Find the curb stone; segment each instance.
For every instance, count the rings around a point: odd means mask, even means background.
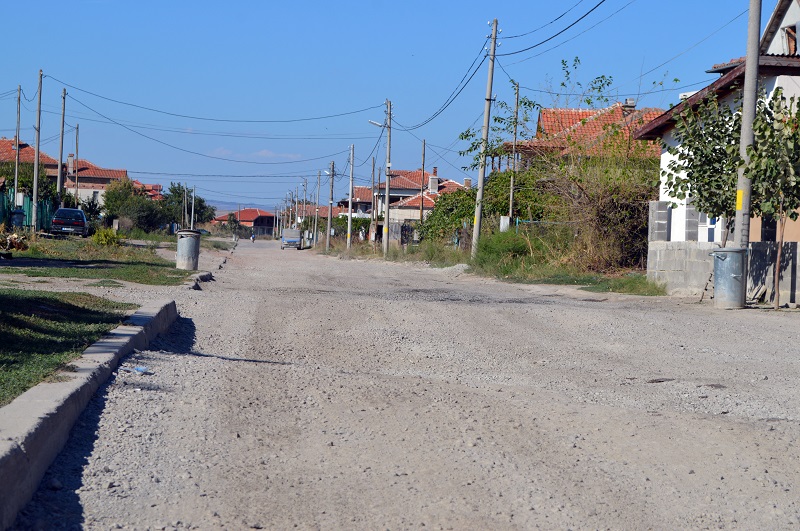
[[[116,368],[120,359],[135,349],[145,349],[156,336],[168,330],[178,316],[175,301],[161,301],[146,303],[121,325],[87,348],[81,357],[71,363],[77,370],[63,374],[71,376],[67,381],[51,383],[39,383],[0,409],[0,529],[6,529],[13,524],[17,514],[32,497],[46,471],[63,447],[75,422],[95,392],[109,377]]]

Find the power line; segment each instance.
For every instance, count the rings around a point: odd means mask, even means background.
[[[565,16],[570,12],[576,7],[586,0],[580,0],[567,10],[557,17],[549,22],[539,27],[525,33],[517,35],[511,36],[507,36],[503,37],[503,40],[518,38],[526,36],[534,33],[556,22]]]
[[[600,0],[596,5],[587,12],[565,28],[551,36],[543,40],[538,43],[526,48],[512,52],[507,53],[495,54],[496,57],[514,55],[525,52],[540,46],[559,36],[576,25],[608,0]]]
[[[170,116],[203,121],[237,123],[290,123],[321,120],[356,114],[382,107],[382,104],[358,110],[317,117],[313,117],[279,120],[255,120],[225,119],[193,116],[170,112],[118,100],[97,94],[66,83],[51,76],[46,76],[66,86],[78,91],[109,101],[119,104]]]
[[[456,87],[447,99],[434,114],[425,120],[413,126],[404,128],[409,131],[420,128],[429,123],[436,118],[450,106],[471,81],[486,59],[486,57],[483,53],[487,40],[481,46],[481,50],[472,63]],[[483,54],[483,58],[477,66],[472,70],[473,66]],[[395,119],[394,122],[400,125]]]
[[[269,162],[249,161],[238,159],[233,159],[205,154],[193,151],[173,145],[158,139],[151,137],[113,120],[71,96],[68,97],[72,100],[107,120],[133,133],[170,148],[186,153],[206,158],[230,162],[259,165],[270,165],[293,164],[321,160],[347,152],[347,150],[316,158],[307,159],[283,162]]]

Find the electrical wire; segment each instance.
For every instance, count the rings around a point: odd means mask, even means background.
[[[367,163],[366,162],[370,160],[372,156],[376,151],[381,142],[381,141],[385,127],[381,127],[381,132],[376,143],[373,147],[370,153],[364,160],[361,164],[360,164],[355,167],[360,167]]]
[[[557,17],[549,22],[539,27],[525,33],[517,35],[511,36],[507,36],[503,37],[503,40],[519,38],[532,34],[556,22],[565,16],[570,12],[576,7],[586,0],[580,0],[567,10]]]
[[[481,50],[472,63],[456,87],[447,99],[434,114],[425,120],[413,126],[408,127],[402,126],[408,131],[417,129],[426,125],[443,113],[455,100],[472,80],[477,72],[485,61],[487,56],[483,54],[486,43],[488,39],[481,45]],[[482,54],[483,58],[477,66],[473,70],[473,67]]]
[[[281,120],[255,120],[225,119],[194,116],[170,112],[126,102],[103,96],[69,84],[62,81],[52,76],[45,76],[75,90],[115,103],[170,116],[202,121],[234,123],[291,123],[320,120],[334,118],[361,113],[381,107],[382,104],[362,109],[317,117],[312,117]]]
[[[293,164],[320,160],[341,154],[347,152],[344,151],[320,157],[307,159],[283,162],[269,162],[249,161],[216,156],[200,153],[176,146],[144,134],[129,127],[113,120],[78,100],[72,96],[68,95],[70,99],[107,120],[137,135],[178,151],[210,159],[247,164],[260,165],[270,165]]]
[[[549,37],[529,47],[512,52],[497,54],[495,54],[496,57],[503,56],[509,56],[514,55],[528,51],[538,47],[557,37],[570,29],[576,25],[607,1],[608,0],[600,0],[595,6],[572,23],[560,31]]]

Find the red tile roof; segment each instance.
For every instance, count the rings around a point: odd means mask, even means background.
[[[395,208],[414,208],[419,209],[421,202],[423,209],[433,209],[436,202],[442,195],[453,192],[460,189],[464,189],[463,185],[454,181],[447,179],[440,180],[437,192],[432,192],[427,188],[422,194],[418,193],[415,195],[391,203],[390,207]]]
[[[624,144],[630,153],[635,144],[630,142],[633,131],[663,113],[661,109],[648,108],[637,110],[629,110],[620,103],[602,109],[541,109],[536,138],[518,144],[518,151],[532,155],[551,153],[566,155],[579,151],[589,155],[600,155],[608,146],[608,142],[613,140],[612,132],[619,131]],[[659,158],[661,148],[659,142],[650,142],[646,144],[646,156]]]
[[[432,173],[425,171],[424,175],[421,169],[416,170],[391,170],[390,188],[395,190],[400,189],[419,190],[423,187],[427,187],[430,177],[437,177],[437,172]],[[385,182],[381,182],[378,188],[385,189]]]
[[[121,169],[110,169],[102,168],[85,159],[80,159],[75,162],[79,179],[83,177],[91,178],[122,179],[128,178],[127,170]]]
[[[274,213],[258,208],[244,208],[244,209],[232,211],[235,218],[241,223],[252,223],[257,217],[274,217]],[[221,222],[225,222],[228,220],[229,212],[216,217],[213,221]]]
[[[366,186],[354,186],[353,191],[353,201],[358,202],[372,202],[373,197],[373,193],[371,188]]]
[[[14,140],[3,137],[0,140],[0,162],[14,162],[16,156],[14,148]],[[20,140],[20,163],[34,163],[35,157],[35,148]],[[58,161],[48,155],[40,150],[39,155],[40,164],[49,165],[57,165]]]

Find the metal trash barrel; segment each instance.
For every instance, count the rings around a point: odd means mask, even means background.
[[[746,248],[719,248],[710,253],[714,260],[714,307],[720,309],[740,309],[745,307],[746,281],[745,270]]]
[[[187,230],[177,230],[177,239],[176,268],[184,270],[198,270],[200,242],[200,232],[195,230]]]

